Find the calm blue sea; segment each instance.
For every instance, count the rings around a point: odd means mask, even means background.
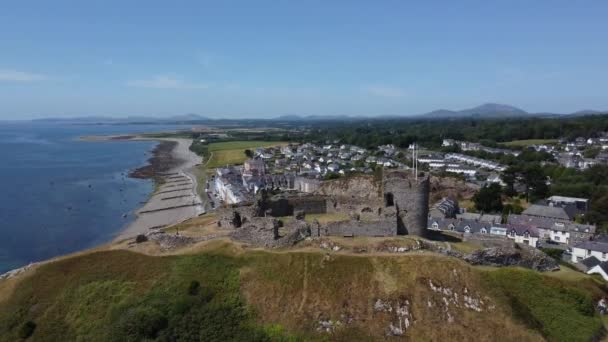
[[[111,134],[168,130],[176,127],[153,125],[125,125],[119,126],[97,125],[78,125],[39,123],[0,123],[0,273],[37,261],[91,247],[111,240],[116,233],[133,220],[133,213],[149,195],[153,189],[152,181],[127,178],[128,171],[145,164],[156,143],[119,141],[103,142],[87,142],[76,140],[81,135]]]

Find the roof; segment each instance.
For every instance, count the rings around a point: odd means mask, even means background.
[[[527,209],[522,212],[522,214],[532,216],[560,219],[563,220],[569,220],[572,218],[568,214],[564,209],[565,208],[551,206],[547,206],[532,204]]]
[[[522,225],[518,225],[512,224],[511,225],[507,225],[507,229],[508,228],[510,232],[515,231],[517,236],[522,236],[527,232],[530,236],[535,237],[539,237],[539,233],[537,229],[535,228]]]
[[[580,261],[580,263],[586,267],[588,269],[600,264],[602,262],[594,256],[590,256],[592,257],[589,257]]]
[[[586,202],[589,200],[585,198],[581,198],[562,196],[552,196],[548,198],[548,200],[556,202]]]
[[[602,269],[604,273],[608,274],[608,261],[605,261],[593,267],[597,267],[596,266]]]
[[[608,243],[604,242],[596,241],[585,241],[575,245],[574,248],[586,249],[587,250],[596,251],[604,253],[608,253]]]
[[[474,213],[467,212],[459,214],[457,216],[458,219],[469,220],[478,220],[480,219],[482,214],[478,213]]]

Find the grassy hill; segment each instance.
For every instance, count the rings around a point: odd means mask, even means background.
[[[409,254],[397,256],[366,256],[315,251],[267,251],[246,249],[227,241],[211,241],[192,255],[150,256],[123,250],[98,251],[44,264],[22,279],[0,282],[0,341],[17,341],[27,336],[33,341],[136,341],[145,340],[168,341],[212,341],[241,340],[253,341],[290,340],[348,341],[398,339],[386,336],[391,326],[403,328],[405,338],[421,340],[586,341],[603,332],[602,321],[594,311],[594,300],[605,294],[603,288],[591,278],[568,281],[521,269],[497,269],[472,267],[458,260],[428,253]]]

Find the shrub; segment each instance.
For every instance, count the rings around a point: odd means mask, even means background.
[[[125,338],[123,339],[130,341],[138,341],[146,339],[152,339],[156,338],[159,332],[167,327],[168,323],[167,318],[163,316],[161,312],[153,308],[145,306],[140,306],[127,311],[116,324],[114,334],[119,339]]]
[[[560,249],[554,248],[541,248],[542,251],[549,256],[554,259],[558,261],[561,261],[562,255],[564,251]]]
[[[199,294],[200,290],[200,283],[197,281],[193,280],[190,284],[188,290],[188,294],[193,296]]]
[[[26,321],[21,327],[19,331],[19,337],[23,339],[26,339],[30,337],[34,332],[36,328],[36,324],[32,321]]]
[[[136,236],[135,242],[138,243],[142,243],[148,241],[148,239],[144,234],[140,234]]]

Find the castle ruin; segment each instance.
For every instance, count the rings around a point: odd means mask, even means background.
[[[232,235],[235,239],[266,247],[288,246],[306,237],[339,236],[345,237],[366,236],[377,236],[381,237],[401,235],[427,236],[427,228],[429,192],[429,176],[425,174],[416,176],[404,171],[387,171],[380,176],[360,175],[340,179],[321,182],[318,189],[312,194],[289,191],[274,193],[270,191],[260,191],[253,202],[240,204],[218,209],[218,225],[223,228],[235,230]],[[306,214],[332,214],[339,219],[324,223],[314,220],[306,220]]]

